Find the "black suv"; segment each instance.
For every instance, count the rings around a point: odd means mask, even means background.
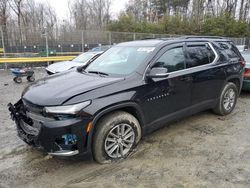
[[[152,39],[122,43],[114,46],[86,67],[82,67],[45,78],[38,81],[25,89],[20,100],[15,105],[9,104],[12,118],[15,120],[20,138],[30,145],[41,147],[51,155],[62,156],[72,156],[92,152],[94,158],[97,162],[104,163],[127,157],[140,140],[142,136],[168,123],[204,110],[213,109],[216,114],[225,115],[231,113],[235,106],[242,84],[244,65],[244,60],[239,52],[232,42],[226,39],[213,37],[183,37],[174,39]]]

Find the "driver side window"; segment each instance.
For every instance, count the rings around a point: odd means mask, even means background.
[[[178,48],[174,48],[167,51],[158,59],[154,66],[155,67],[163,67],[168,69],[168,72],[172,72],[184,69],[185,67],[185,58],[183,50],[183,47],[176,47]]]

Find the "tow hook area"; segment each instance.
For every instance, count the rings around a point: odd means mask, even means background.
[[[59,149],[59,150],[54,152],[50,152],[48,153],[49,155],[58,156],[62,156],[66,157],[73,156],[79,154],[79,151],[77,149],[77,138],[75,134],[66,134],[61,137],[62,138],[57,138],[55,142],[55,144]]]

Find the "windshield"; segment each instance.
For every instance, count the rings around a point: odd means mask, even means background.
[[[92,52],[105,51],[109,49],[110,48],[112,47],[110,46],[102,46],[93,48],[92,49],[88,51]]]
[[[95,54],[91,53],[84,53],[80,55],[73,59],[72,61],[77,62],[84,63],[88,62],[91,58],[95,56]]]
[[[250,63],[250,53],[243,53],[242,55],[247,63]]]
[[[113,47],[107,51],[88,66],[85,71],[88,72],[99,72],[108,74],[121,75],[126,75],[130,74],[135,71],[140,64],[145,60],[154,49],[154,47],[123,47],[115,46],[117,47]]]

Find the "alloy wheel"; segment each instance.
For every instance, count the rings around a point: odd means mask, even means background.
[[[106,137],[105,142],[105,151],[109,157],[116,159],[126,156],[132,148],[135,141],[135,132],[131,125],[127,124],[119,124],[110,130]]]
[[[224,95],[223,102],[223,107],[226,108],[224,109],[228,111],[232,109],[234,105],[236,97],[236,94],[234,90],[233,89],[229,89],[229,91],[228,89]]]

